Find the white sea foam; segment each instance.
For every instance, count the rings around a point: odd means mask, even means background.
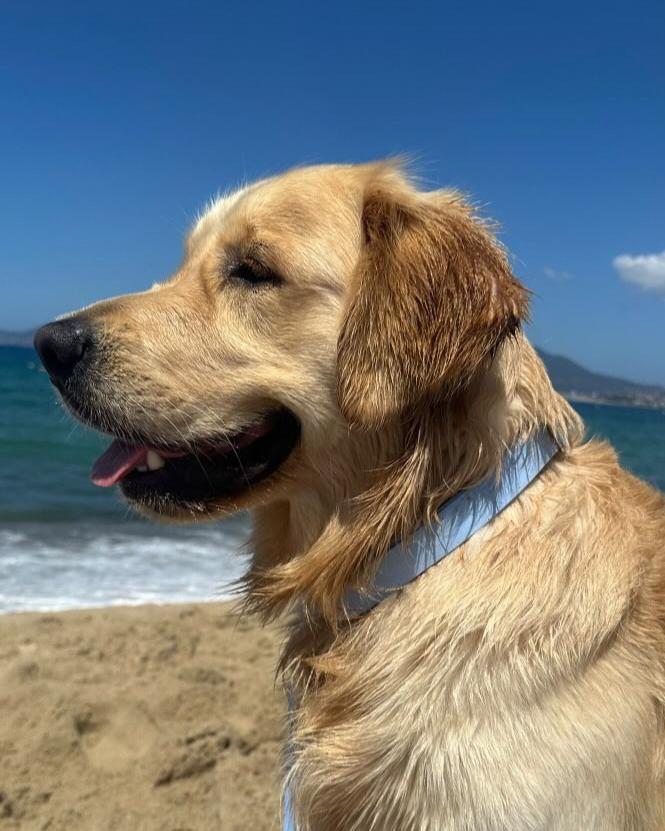
[[[246,568],[246,556],[241,552],[248,531],[245,522],[237,521],[210,526],[171,529],[128,523],[119,526],[109,525],[42,523],[23,524],[19,527],[0,529],[0,612],[25,611],[46,611],[103,606],[195,601],[210,601],[230,596],[234,583]]]

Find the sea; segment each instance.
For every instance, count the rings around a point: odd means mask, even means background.
[[[109,441],[79,425],[64,411],[32,349],[0,346],[0,612],[54,611],[72,608],[193,601],[210,601],[230,596],[247,563],[248,519],[242,515],[220,522],[181,526],[160,525],[134,516],[122,502],[115,489],[98,489],[88,481],[92,462]],[[618,450],[624,465],[665,492],[665,415],[662,411],[593,404],[575,404],[586,423],[589,434],[608,438]]]

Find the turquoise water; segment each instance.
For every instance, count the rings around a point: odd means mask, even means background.
[[[31,350],[0,347],[0,611],[162,601],[214,599],[243,570],[244,560],[238,553],[246,536],[247,526],[244,518],[186,528],[164,526],[144,521],[130,514],[114,490],[96,488],[89,483],[90,464],[106,445],[106,440],[76,424],[63,409]],[[658,411],[580,404],[578,408],[592,434],[607,437],[619,451],[625,466],[665,491],[665,414]]]

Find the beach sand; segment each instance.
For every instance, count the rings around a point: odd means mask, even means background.
[[[279,829],[279,759],[284,711],[283,696],[274,682],[278,635],[275,629],[261,629],[253,619],[234,616],[230,605],[221,603],[119,608],[40,614],[0,615],[0,831],[237,831]]]

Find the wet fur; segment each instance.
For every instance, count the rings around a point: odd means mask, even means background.
[[[553,389],[542,364],[519,327],[527,313],[528,295],[512,274],[505,254],[465,200],[453,191],[421,192],[393,162],[372,165],[304,168],[252,186],[215,202],[192,230],[182,267],[171,280],[144,294],[102,303],[88,311],[102,329],[104,347],[87,405],[93,419],[114,425],[115,433],[189,443],[250,424],[270,401],[289,406],[302,422],[302,444],[275,477],[237,499],[184,507],[182,516],[216,517],[244,507],[254,511],[253,562],[246,579],[247,605],[267,617],[293,611],[281,668],[296,697],[292,783],[301,831],[537,831],[653,831],[664,827],[663,745],[665,504],[661,495],[620,469],[614,452],[601,442],[582,443],[580,419]],[[392,541],[430,520],[442,500],[499,470],[504,449],[546,427],[557,437],[564,450],[533,486],[458,552],[360,620],[348,621],[339,604],[346,587],[365,585]],[[226,259],[261,247],[287,282],[274,292],[243,297],[221,279]],[[142,510],[159,514],[159,505],[141,505]]]

